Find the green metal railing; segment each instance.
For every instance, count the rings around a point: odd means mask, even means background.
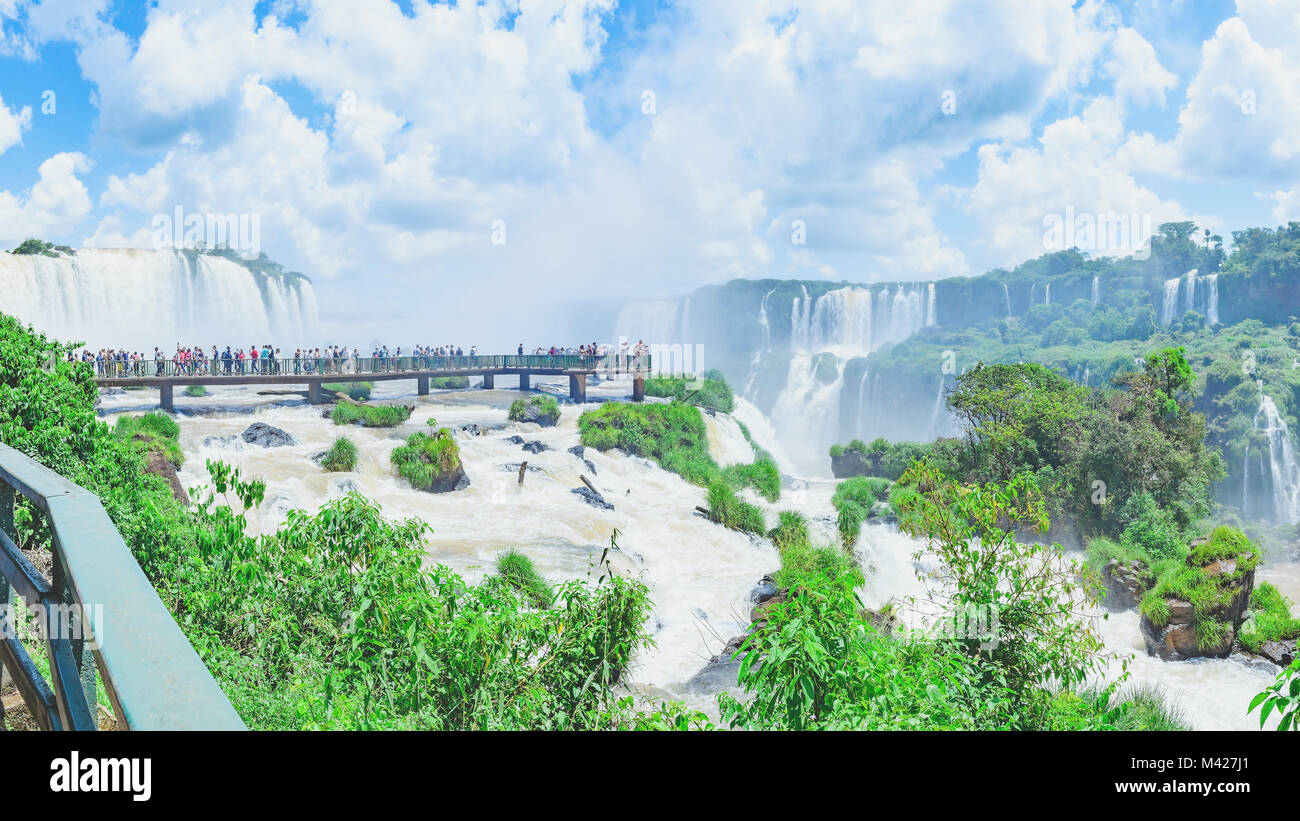
[[[337,376],[341,377],[437,371],[470,371],[527,370],[531,371],[568,370],[618,374],[651,372],[651,356],[614,355],[543,355],[412,356],[352,359],[323,357],[227,360],[223,359],[182,362],[165,359],[130,361],[92,362],[97,379],[145,379],[238,376]]]
[[[244,725],[159,598],[96,496],[8,446],[0,443],[0,604],[9,605],[0,609],[0,664],[12,679],[36,723],[44,729],[96,730],[96,672],[108,694],[120,729],[244,729]],[[51,534],[52,574],[47,580],[19,549],[14,521],[15,490],[46,518]],[[49,683],[30,657],[14,626],[15,592],[34,617],[50,665]]]

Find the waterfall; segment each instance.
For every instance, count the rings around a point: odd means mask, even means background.
[[[925,323],[926,326],[932,326],[936,324],[936,285],[932,281],[928,286],[927,311]]]
[[[1093,276],[1091,290],[1091,303],[1094,308],[1099,304],[1099,293],[1100,279],[1098,275]]]
[[[792,357],[785,387],[778,397],[771,413],[773,427],[780,432],[782,441],[796,468],[806,475],[820,475],[828,472],[826,453],[838,434],[839,400],[846,360],[826,354],[801,354]],[[836,371],[827,378],[825,357],[831,357]]]
[[[1009,292],[1008,284],[1003,281],[1002,286],[1006,308],[1006,314],[1008,319],[1012,318],[1013,314]]]
[[[176,343],[207,346],[266,341],[291,351],[297,345],[320,345],[318,308],[311,282],[303,278],[255,273],[235,261],[216,255],[132,249],[83,249],[70,256],[0,254],[0,309],[63,341],[81,341],[94,350],[103,347],[136,349],[148,353],[155,345],[169,352]]]
[[[756,351],[750,365],[749,371],[744,388],[741,393],[742,396],[752,399],[754,386],[761,367],[763,355],[771,350],[771,329],[769,321],[767,308],[769,299],[775,290],[775,287],[765,293],[760,302],[758,320],[762,334],[762,347]]]
[[[930,436],[931,440],[939,437],[939,430],[940,416],[944,408],[944,391],[946,380],[945,376],[941,376],[929,426]]]
[[[1288,426],[1278,410],[1272,398],[1266,394],[1261,396],[1260,405],[1254,420],[1254,429],[1263,433],[1268,442],[1268,465],[1271,478],[1274,516],[1278,522],[1300,523],[1300,469]],[[1265,426],[1260,428],[1261,416]]]
[[[1218,308],[1219,298],[1217,284],[1217,274],[1212,274],[1207,276],[1209,294],[1206,315],[1206,320],[1208,325],[1215,325],[1219,323],[1219,312]]]
[[[1051,305],[1051,283],[1047,282],[1045,285],[1045,298],[1044,305]]]
[[[867,432],[865,423],[867,418],[866,413],[866,389],[869,376],[869,369],[864,366],[862,376],[859,383],[856,409],[857,423],[855,428],[857,437],[865,439]]]
[[[1197,269],[1192,269],[1179,277],[1166,280],[1164,285],[1161,321],[1162,326],[1169,326],[1178,318],[1177,313],[1180,297],[1182,298],[1182,312],[1195,311],[1201,313],[1208,325],[1219,324],[1219,296],[1217,284],[1217,274],[1197,275]]]
[[[648,344],[685,344],[681,307],[678,300],[665,299],[645,302],[630,303],[621,309],[614,329],[613,340],[617,340],[620,336],[625,337],[631,342],[642,339]]]

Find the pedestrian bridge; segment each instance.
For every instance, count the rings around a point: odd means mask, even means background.
[[[174,410],[174,388],[192,385],[307,385],[310,404],[321,404],[323,384],[356,381],[416,380],[418,395],[428,395],[431,378],[482,376],[484,389],[494,389],[496,375],[517,375],[520,391],[531,390],[531,376],[569,376],[571,400],[585,403],[587,376],[632,379],[632,400],[644,400],[644,380],[651,367],[651,357],[616,354],[602,355],[500,355],[357,358],[316,357],[296,359],[223,360],[183,363],[162,359],[127,362],[94,362],[97,384],[102,387],[154,386],[160,390],[160,405],[166,411]]]

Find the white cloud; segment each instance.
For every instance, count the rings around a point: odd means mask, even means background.
[[[1038,146],[988,144],[979,149],[979,180],[968,195],[966,206],[981,228],[979,243],[986,246],[1007,266],[1052,249],[1045,242],[1045,219],[1054,214],[1064,219],[1067,213],[1098,215],[1133,215],[1149,219],[1151,228],[1169,220],[1189,218],[1176,201],[1162,199],[1157,193],[1135,181],[1133,164],[1146,158],[1140,147],[1153,141],[1146,135],[1130,139],[1124,127],[1120,103],[1107,98],[1097,98],[1078,116],[1063,119],[1044,127]],[[1104,255],[1127,255],[1137,248],[1120,249],[1087,249]]]
[[[31,128],[32,111],[30,106],[25,106],[20,109],[11,109],[6,106],[2,96],[0,96],[0,155],[8,149],[22,143],[22,132]]]
[[[1110,47],[1110,56],[1104,65],[1105,72],[1114,82],[1115,94],[1118,99],[1140,107],[1164,105],[1166,92],[1177,84],[1177,77],[1161,65],[1151,44],[1132,28],[1120,27]]]
[[[0,243],[12,244],[28,237],[39,237],[68,232],[91,212],[91,200],[84,185],[77,175],[86,173],[91,166],[87,157],[80,153],[58,153],[45,160],[38,169],[39,179],[25,195],[17,195],[7,191],[0,191]]]

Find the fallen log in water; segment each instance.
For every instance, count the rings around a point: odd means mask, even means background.
[[[527,460],[521,463],[519,468],[518,479],[518,483],[521,487],[524,482],[525,474],[528,464]]]

